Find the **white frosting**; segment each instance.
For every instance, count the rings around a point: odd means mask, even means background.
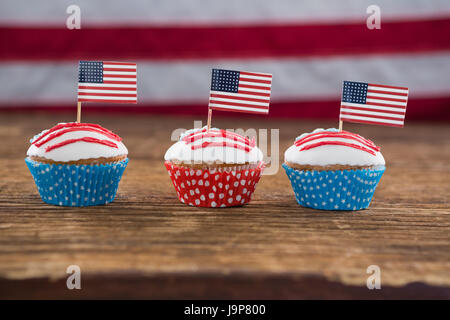
[[[381,166],[386,164],[383,156],[380,151],[374,151],[375,155],[373,155],[365,151],[346,146],[338,145],[323,145],[308,150],[298,151],[301,149],[294,144],[285,151],[285,162],[302,165],[322,166],[335,165],[364,166]],[[361,146],[365,145],[354,140],[349,141],[343,138],[333,138],[333,141],[351,142],[352,143]],[[303,144],[302,147],[315,143],[328,140],[324,137],[323,139],[319,139]],[[336,129],[317,129],[312,132],[313,133],[327,131],[334,132],[339,131]],[[311,133],[306,133],[296,138],[296,141],[303,138]]]
[[[185,136],[198,131],[197,135],[201,135],[201,129],[196,129],[188,130],[185,134],[181,135],[180,140],[170,147],[167,151],[164,157],[166,161],[190,163],[218,163],[233,164],[258,163],[263,160],[263,155],[260,149],[255,146],[250,148],[250,151],[243,150],[228,146],[215,146],[200,148],[193,150],[191,146],[199,146],[206,142],[207,143],[215,143],[230,142],[242,146],[242,147],[249,146],[242,142],[238,142],[224,137],[203,137],[192,143],[186,143],[183,139]],[[217,131],[219,130],[214,128],[209,131]]]
[[[27,156],[35,156],[59,162],[64,162],[75,161],[83,159],[100,158],[102,157],[106,158],[127,155],[128,151],[124,144],[120,141],[115,140],[100,133],[89,131],[72,131],[55,138],[39,147],[33,144],[29,148],[27,152]],[[81,141],[65,145],[61,147],[45,152],[48,146],[57,144],[67,140],[83,138],[84,137],[89,137],[98,139],[111,141],[117,145],[117,148],[111,147],[106,145]],[[39,138],[49,130],[43,130],[40,134],[35,136],[31,141],[32,142]],[[49,134],[56,133],[64,129],[59,129]],[[44,141],[49,135],[41,140]]]

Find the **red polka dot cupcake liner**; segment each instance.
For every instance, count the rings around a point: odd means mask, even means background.
[[[261,177],[264,167],[263,161],[255,167],[246,166],[242,166],[218,168],[210,168],[196,169],[174,164],[166,160],[165,165],[177,193],[178,198],[181,202],[192,206],[201,207],[225,207],[242,206],[246,204],[250,201],[256,185]]]

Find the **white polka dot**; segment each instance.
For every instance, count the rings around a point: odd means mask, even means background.
[[[220,199],[222,199],[226,196],[222,193],[220,193],[219,196]]]
[[[210,199],[213,199],[214,197],[214,193],[209,193],[209,195],[208,195]]]
[[[217,206],[216,202],[213,201],[211,204],[212,207],[216,207]]]

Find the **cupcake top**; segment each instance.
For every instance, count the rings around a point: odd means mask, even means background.
[[[120,137],[112,132],[96,124],[82,123],[60,123],[50,129],[46,129],[34,137],[30,141],[31,145],[27,152],[27,156],[41,158],[57,162],[65,162],[76,161],[86,159],[111,158],[121,156],[126,156],[128,152]]]
[[[310,133],[305,133],[296,138],[294,145],[288,148],[285,153],[285,162],[300,165],[325,166],[337,165],[360,166],[372,166],[385,165],[385,161],[380,151],[380,147],[376,146],[373,142],[357,134],[346,131],[339,132],[337,129],[332,128],[328,129],[317,129]]]
[[[263,159],[263,155],[260,149],[256,147],[254,139],[250,140],[245,137],[230,131],[222,130],[216,128],[212,128],[208,131],[206,127],[202,128],[189,130],[182,134],[177,142],[168,149],[164,157],[166,161],[171,161],[177,163],[197,164],[201,163],[211,164],[216,163],[233,164],[260,163]]]

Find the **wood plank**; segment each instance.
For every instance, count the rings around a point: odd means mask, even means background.
[[[59,122],[73,121],[74,115],[62,113],[54,115],[33,113],[29,114],[2,112],[0,116],[0,242],[0,289],[18,281],[24,285],[35,279],[53,279],[62,282],[67,276],[66,267],[73,264],[79,265],[86,279],[94,279],[98,275],[120,275],[125,278],[166,279],[181,273],[188,284],[193,279],[207,279],[206,275],[213,276],[218,287],[244,274],[276,286],[271,279],[279,277],[290,284],[314,285],[307,279],[318,277],[324,281],[323,290],[338,285],[348,288],[366,288],[366,268],[370,265],[379,265],[382,272],[382,288],[404,288],[418,282],[428,287],[446,291],[450,286],[450,208],[448,198],[450,191],[450,127],[446,124],[420,124],[408,123],[404,129],[344,123],[345,130],[357,132],[381,146],[388,165],[370,208],[360,212],[336,212],[318,211],[298,206],[284,171],[281,167],[277,174],[263,177],[250,204],[241,208],[214,209],[192,208],[179,203],[163,164],[164,151],[171,145],[170,134],[175,128],[192,128],[194,118],[141,115],[108,115],[89,113],[83,115],[84,121],[99,123],[121,135],[130,152],[130,162],[122,180],[116,201],[108,206],[84,208],[68,208],[45,205],[40,199],[33,181],[23,161],[31,136]],[[240,116],[213,119],[213,126],[224,128],[280,128],[280,162],[285,150],[298,134],[320,127],[334,126],[338,123],[271,119]],[[257,286],[244,296],[259,295]]]

